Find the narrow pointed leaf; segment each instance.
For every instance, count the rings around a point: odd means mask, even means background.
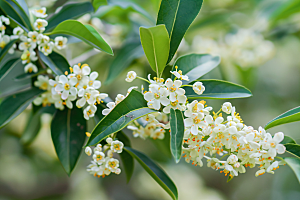
[[[253,95],[252,94],[246,87],[233,83],[221,80],[209,79],[205,80],[200,80],[203,84],[205,86],[205,90],[202,95],[199,95],[194,92],[192,87],[183,87],[186,91],[186,96],[190,99],[226,99],[243,98],[250,97]]]
[[[5,63],[0,69],[0,81],[6,76],[13,67],[17,64],[21,64],[21,60],[19,58],[15,58],[15,59],[10,60]]]
[[[98,123],[92,132],[90,137],[87,143],[87,147],[88,146],[94,145],[100,142],[111,134],[119,131],[126,127],[129,123],[147,114],[155,112],[154,110],[148,108],[147,103],[144,99],[143,95],[139,92],[133,89],[125,99],[115,106],[115,108]]]
[[[60,9],[55,12],[55,13],[48,17],[48,26],[47,26],[45,31],[47,32],[52,30],[60,23],[66,20],[73,19],[75,19],[87,13],[92,12],[93,12],[93,7],[91,3],[89,2],[78,2],[71,2],[64,4]]]
[[[144,55],[144,53],[141,45],[139,41],[134,41],[136,42],[126,43],[125,43],[116,56],[111,65],[109,68],[108,76],[105,82],[105,84],[109,84],[115,80],[118,76],[121,73],[127,68],[129,67],[132,62],[133,61],[138,58],[139,58]]]
[[[107,53],[111,55],[113,55],[112,49],[110,47],[95,29],[89,25],[84,25],[78,21],[74,20],[67,20],[62,22],[58,25],[55,28],[49,35],[58,34],[63,34],[70,35],[76,37],[80,39],[91,46]]]
[[[176,71],[175,66],[178,66],[178,70],[181,70],[183,75],[187,75],[189,77],[189,81],[185,81],[185,80],[182,81],[183,85],[185,85],[189,83],[198,79],[212,70],[219,65],[221,60],[219,56],[213,56],[209,54],[190,54],[188,55],[182,56],[177,59],[173,67],[172,71]],[[172,78],[175,78],[174,74],[173,76],[172,74]]]
[[[145,54],[152,69],[156,72],[158,77],[161,73],[162,73],[167,63],[169,51],[170,47],[169,46],[170,43],[168,33],[166,29],[165,25],[159,25],[154,27],[148,28],[140,27],[140,33],[141,43],[144,50]]]
[[[84,118],[82,113],[82,109],[80,109],[73,105],[73,109],[68,109],[66,107],[63,111],[57,110],[53,118],[51,125],[51,135],[54,146],[58,157],[64,169],[69,176],[74,168],[76,164],[82,150],[83,145],[85,141],[86,124],[86,120]]]
[[[119,154],[122,161],[123,165],[126,175],[127,179],[127,183],[129,182],[132,176],[134,169],[134,160],[133,158],[127,151],[123,150],[121,154]],[[121,131],[117,133],[117,139],[122,142],[123,142],[124,146],[131,147],[131,144],[129,139],[125,133]]]
[[[171,61],[179,46],[186,32],[200,11],[202,4],[203,0],[162,0],[161,2],[157,20],[157,24],[165,24],[166,27],[169,34],[170,42],[170,50],[168,58],[168,63]]]
[[[8,97],[1,102],[0,107],[0,128],[1,128],[13,119],[18,116],[21,112],[25,110],[32,101],[39,95],[46,91],[41,90],[37,88],[31,88],[31,89],[18,93]]]
[[[39,55],[42,61],[57,75],[63,75],[65,71],[69,71],[70,66],[67,60],[61,55],[59,53],[53,52],[47,56],[46,56],[41,52],[39,52]]]
[[[285,157],[283,158],[284,160],[287,164],[294,172],[300,184],[300,160],[299,158],[289,157]]]
[[[31,15],[29,13],[28,7],[25,1],[26,0],[15,0],[21,7],[27,15],[27,16]]]
[[[12,40],[3,48],[4,49],[0,48],[0,63],[1,61],[8,52],[9,50],[13,45],[16,41],[17,40]]]
[[[288,143],[292,144],[296,144],[295,140],[288,136],[284,136],[284,138],[282,142],[281,140],[281,144],[288,144]]]
[[[171,152],[174,157],[177,164],[180,160],[182,153],[182,147],[184,132],[184,120],[183,113],[179,110],[170,109],[170,121],[171,139]]]
[[[15,20],[19,24],[27,29],[26,31],[31,30],[33,30],[30,20],[26,13],[19,4],[11,0],[0,0],[0,7],[5,14],[6,12],[6,15]]]
[[[108,0],[93,0],[92,4],[94,8],[95,12],[97,11],[100,6],[103,6],[108,4],[107,1]]]
[[[289,144],[284,144],[285,148],[286,146],[286,151],[291,154],[299,158],[300,160],[300,145],[298,144],[293,144],[287,143]]]
[[[144,154],[136,150],[129,147],[125,147],[124,149],[137,160],[140,164],[151,177],[172,197],[172,199],[177,200],[178,198],[178,194],[177,189],[174,183],[173,182],[163,169],[155,163],[148,157]]]
[[[265,127],[265,129],[267,129],[280,125],[293,122],[300,121],[300,106],[295,108],[294,108],[280,115],[269,122],[267,124]]]

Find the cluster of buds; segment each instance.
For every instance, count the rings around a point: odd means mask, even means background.
[[[47,78],[48,76],[39,75],[36,80],[34,84],[37,88],[38,87],[43,90],[47,91],[33,101],[35,105],[41,105],[45,106],[50,104],[54,104],[57,109],[63,110],[66,105],[70,109],[74,108],[72,102],[76,100],[76,106],[79,108],[85,107],[83,112],[85,120],[89,120],[89,118],[94,117],[94,115],[97,110],[97,105],[103,102],[102,100],[109,96],[105,93],[100,93],[97,89],[101,88],[101,82],[97,80],[98,74],[97,72],[91,72],[90,67],[86,64],[80,64],[80,63],[69,68],[71,73],[65,72],[65,75],[56,76],[55,80]]]
[[[34,72],[34,73],[38,72],[38,67],[33,63],[38,60],[37,54],[39,50],[41,52],[46,56],[52,53],[53,49],[55,48],[59,50],[66,48],[67,39],[66,37],[58,36],[53,40],[49,38],[49,36],[42,34],[49,23],[43,18],[47,17],[46,8],[42,7],[44,8],[39,9],[35,9],[31,12],[33,15],[35,20],[33,24],[35,30],[27,32],[23,29],[21,27],[17,27],[13,29],[13,35],[5,35],[5,30],[6,28],[4,24],[9,25],[10,23],[9,19],[3,16],[0,16],[0,26],[2,31],[0,35],[0,47],[3,48],[12,40],[19,39],[20,43],[18,44],[18,50],[22,51],[21,59],[23,64],[25,65],[24,69],[25,73],[30,73]],[[17,47],[16,44],[12,44],[14,45],[7,51],[12,55]]]
[[[91,147],[86,147],[85,152],[88,156],[92,156],[92,160],[90,165],[88,165],[87,170],[90,174],[95,175],[93,176],[103,177],[107,176],[112,173],[119,174],[121,173],[121,169],[119,167],[119,160],[115,158],[113,158],[113,153],[122,153],[124,145],[123,143],[117,140],[114,140],[110,137],[106,139],[107,144],[103,146],[103,149],[101,144],[98,144],[92,151]]]
[[[235,112],[235,107],[229,102],[225,102],[217,113],[211,112],[213,108],[206,105],[205,101],[199,101],[195,100],[188,104],[184,87],[193,87],[194,92],[201,95],[205,89],[201,82],[197,82],[192,85],[182,85],[182,80],[188,80],[189,78],[176,68],[176,71],[170,71],[175,76],[174,80],[169,78],[165,81],[161,78],[155,78],[151,80],[149,75],[147,80],[137,76],[135,72],[130,71],[127,75],[126,81],[130,82],[137,78],[143,79],[149,83],[149,91],[144,91],[144,98],[148,103],[148,107],[157,110],[161,110],[163,113],[152,114],[135,121],[127,128],[133,131],[134,136],[139,136],[143,138],[152,137],[147,130],[148,125],[152,131],[157,130],[169,129],[170,125],[167,123],[168,119],[167,114],[170,114],[170,108],[177,109],[184,112],[184,124],[185,128],[184,133],[183,147],[183,152],[186,162],[192,161],[193,165],[203,166],[203,158],[207,159],[207,166],[220,171],[231,177],[238,176],[238,173],[245,173],[245,167],[254,167],[258,165],[259,169],[256,173],[256,176],[264,174],[265,172],[273,174],[276,169],[282,164],[286,164],[282,161],[275,161],[276,154],[283,154],[285,151],[285,146],[279,143],[285,138],[282,132],[275,133],[274,138],[261,127],[257,130],[250,126],[246,126],[243,122],[239,114]],[[166,115],[166,124],[159,122],[154,118],[161,115]],[[223,114],[228,115],[224,120]],[[149,121],[145,125],[142,121]]]

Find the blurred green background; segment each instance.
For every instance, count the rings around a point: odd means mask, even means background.
[[[204,0],[202,10],[188,31],[175,57],[189,53],[210,53],[221,56],[222,62],[218,67],[203,78],[210,78],[223,79],[244,85],[252,91],[253,98],[230,100],[242,117],[246,125],[252,126],[256,129],[282,113],[300,105],[300,8],[294,12],[284,11],[285,6],[294,1],[256,0]],[[42,115],[42,127],[37,137],[31,145],[23,145],[20,138],[25,127],[30,112],[27,110],[0,131],[0,200],[13,199],[90,199],[112,200],[119,199],[141,200],[152,199],[170,199],[167,193],[136,163],[133,177],[127,185],[125,173],[118,175],[113,174],[104,178],[96,178],[86,172],[86,168],[91,158],[83,154],[80,158],[71,178],[67,176],[60,164],[55,153],[50,134],[51,115]],[[185,163],[183,159],[177,165],[170,157],[167,150],[161,147],[162,142],[137,138],[133,138],[131,132],[126,130],[127,135],[132,139],[133,147],[147,154],[161,165],[177,185],[180,199],[231,199],[235,200],[246,199],[270,199],[274,200],[289,199],[299,199],[300,193],[300,185],[292,171],[287,165],[277,169],[275,175],[267,174],[258,177],[254,176],[256,169],[247,169],[247,173],[241,174],[227,184],[227,177],[205,166],[201,168]],[[113,99],[118,93],[126,94],[128,87],[144,84],[139,79],[131,83],[124,82],[128,70],[135,70],[139,76],[145,77],[151,70],[144,55],[130,62],[130,66],[124,70],[117,68],[112,73],[120,73],[111,83],[105,84],[111,65],[122,48],[131,42],[138,42],[138,26],[154,26],[159,6],[160,0],[114,0],[115,5],[104,6],[92,15],[87,14],[78,19],[83,23],[88,23],[94,26],[112,47],[116,56],[112,57],[92,49],[87,45],[76,41],[71,41],[66,50],[62,52],[71,64],[82,63],[88,63],[92,69],[99,72],[99,78],[102,82],[101,92],[107,92]],[[4,94],[30,84],[26,81],[16,82],[11,78],[23,73],[23,69],[13,69],[6,78],[6,84],[0,85],[0,94]],[[272,135],[280,130],[300,143],[299,122],[280,126],[269,130]],[[42,0],[27,0],[29,7],[38,6],[46,6],[48,15],[68,1]],[[227,100],[207,100],[207,104],[212,106],[217,110]],[[140,8],[127,7],[128,3],[133,3]],[[90,121],[90,131],[94,124]],[[246,33],[239,35],[242,29]],[[241,53],[241,49],[248,50]],[[250,53],[256,51],[255,55]]]

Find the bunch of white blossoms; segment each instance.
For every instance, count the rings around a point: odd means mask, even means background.
[[[106,139],[107,144],[103,146],[103,149],[101,144],[98,144],[92,151],[91,147],[86,147],[85,152],[88,156],[92,155],[92,159],[91,164],[87,166],[87,171],[95,176],[101,177],[102,176],[103,178],[108,175],[112,173],[119,174],[121,173],[121,169],[119,167],[119,160],[114,158],[113,157],[113,153],[122,153],[124,145],[123,143],[117,140],[114,140],[110,137]],[[105,154],[106,151],[106,156]]]
[[[37,88],[38,87],[43,90],[47,91],[37,98],[32,102],[36,105],[41,105],[45,106],[50,104],[54,104],[57,109],[63,110],[65,105],[70,109],[74,108],[72,101],[77,100],[75,105],[79,108],[85,107],[83,112],[85,120],[89,120],[89,118],[94,117],[94,115],[97,110],[97,105],[103,102],[102,100],[109,96],[105,93],[100,93],[97,89],[101,88],[101,82],[97,80],[98,74],[97,72],[91,72],[90,67],[86,64],[81,65],[80,63],[70,68],[71,75],[66,72],[65,71],[65,75],[56,76],[55,80],[47,78],[48,76],[39,75],[36,80],[34,84]]]
[[[183,147],[183,156],[187,162],[192,161],[193,164],[203,166],[202,158],[207,159],[207,166],[217,170],[221,169],[225,174],[231,177],[238,176],[238,173],[245,173],[245,167],[254,167],[258,165],[260,169],[256,172],[256,176],[266,173],[272,173],[282,164],[286,164],[282,161],[275,161],[276,154],[283,154],[285,151],[285,146],[279,143],[285,138],[282,132],[276,133],[273,137],[260,126],[257,132],[253,127],[245,125],[238,113],[235,112],[235,107],[229,102],[225,102],[217,113],[212,112],[212,107],[207,106],[205,101],[199,101],[195,100],[187,104],[187,98],[181,80],[188,80],[188,76],[182,75],[182,71],[174,71],[170,72],[175,76],[174,80],[169,78],[165,81],[161,78],[155,78],[151,80],[149,75],[146,81],[150,83],[148,92],[144,91],[144,98],[148,103],[148,107],[157,110],[161,110],[164,115],[169,114],[171,108],[180,110],[184,112],[184,126],[185,124]],[[134,135],[144,138],[149,137],[149,133],[146,134],[147,125],[151,126],[152,131],[160,129],[170,129],[167,116],[164,124],[155,119],[160,113],[155,113],[135,121],[127,128],[133,131]],[[201,82],[197,82],[192,86],[195,93],[201,95],[205,89]],[[144,79],[136,75],[136,73],[131,71],[127,75],[126,81],[130,82],[137,78]],[[221,112],[227,113],[228,117],[224,119]],[[148,121],[145,125],[142,121]]]
[[[34,72],[34,73],[38,72],[38,67],[32,62],[37,61],[38,58],[36,54],[36,47],[40,51],[46,56],[52,53],[53,49],[55,48],[59,50],[66,48],[67,39],[66,37],[58,36],[53,40],[48,37],[49,36],[42,34],[49,23],[43,18],[47,17],[46,8],[42,7],[44,8],[39,9],[35,9],[31,12],[36,20],[35,19],[34,26],[34,31],[25,32],[21,27],[17,27],[13,29],[13,35],[9,36],[4,33],[6,28],[3,24],[9,25],[9,19],[3,16],[0,16],[0,23],[2,31],[0,37],[0,47],[3,48],[12,40],[18,39],[22,41],[18,44],[18,49],[24,53],[21,56],[22,62],[25,66],[24,69],[25,73],[30,73]],[[7,51],[12,55],[17,46],[16,44],[12,44],[14,45]]]
[[[261,65],[267,61],[267,60],[271,59],[275,52],[275,48],[272,42],[264,39],[264,38],[261,34],[250,29],[240,29],[234,34],[230,34],[226,35],[225,39],[226,45],[226,56],[231,57],[232,61],[236,64],[243,68],[256,67]]]

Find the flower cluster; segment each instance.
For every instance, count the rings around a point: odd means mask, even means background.
[[[0,16],[0,26],[2,31],[0,37],[0,47],[3,48],[12,40],[16,40],[17,39],[21,41],[18,45],[18,50],[22,51],[21,59],[23,64],[25,65],[24,69],[25,73],[30,73],[34,72],[34,73],[38,72],[38,67],[33,63],[38,60],[37,53],[38,51],[42,52],[46,56],[52,53],[53,49],[55,48],[59,50],[66,48],[67,39],[66,37],[58,36],[53,40],[49,38],[49,36],[43,34],[48,24],[48,23],[44,18],[48,16],[46,13],[46,9],[44,7],[40,9],[36,9],[32,10],[32,14],[34,15],[35,19],[34,24],[33,22],[34,31],[27,32],[23,29],[21,27],[17,27],[13,29],[13,35],[5,35],[5,30],[6,28],[4,24],[9,25],[10,23],[9,19],[3,16]],[[13,54],[15,49],[17,48],[17,44],[13,44],[9,51],[10,54]]]
[[[35,105],[41,105],[45,106],[50,104],[54,104],[57,109],[63,110],[65,105],[70,109],[74,108],[72,101],[77,100],[75,105],[79,108],[85,107],[83,113],[86,120],[94,116],[94,115],[97,110],[97,105],[103,102],[102,100],[109,96],[104,93],[100,93],[97,89],[101,88],[101,82],[97,80],[98,74],[97,72],[91,72],[90,67],[86,64],[79,64],[70,67],[70,75],[66,71],[64,75],[56,76],[54,80],[48,78],[48,76],[39,75],[34,83],[35,86],[47,91],[33,101]]]
[[[130,71],[127,75],[126,81],[130,82],[137,78],[145,80],[149,83],[149,91],[144,91],[144,98],[148,103],[148,107],[163,112],[161,113],[150,114],[130,124],[127,128],[133,131],[134,137],[138,136],[142,138],[153,137],[156,131],[164,132],[164,129],[169,129],[168,118],[167,114],[169,114],[171,108],[180,110],[184,112],[184,126],[183,155],[187,163],[191,161],[195,165],[203,166],[203,157],[207,162],[207,166],[225,173],[225,177],[228,173],[230,177],[238,176],[238,173],[245,173],[247,166],[252,168],[258,165],[259,169],[256,173],[256,176],[266,173],[273,173],[284,162],[275,160],[276,154],[283,154],[285,151],[285,146],[279,143],[285,138],[282,132],[275,133],[274,138],[261,127],[257,130],[250,126],[245,125],[237,112],[236,114],[235,107],[229,102],[225,102],[217,113],[213,112],[211,107],[206,105],[206,101],[200,101],[194,100],[188,104],[184,87],[193,87],[194,92],[201,95],[205,89],[201,82],[197,82],[192,85],[182,85],[182,80],[188,80],[189,78],[176,68],[176,71],[170,72],[175,76],[174,80],[169,78],[165,81],[161,78],[155,78],[151,80],[149,75],[147,80],[137,76],[135,72]],[[163,123],[156,119],[161,116],[164,118]],[[227,114],[227,118],[222,116]]]
[[[92,159],[91,163],[88,167],[87,171],[95,176],[102,177],[100,176],[104,177],[112,173],[119,174],[121,173],[121,169],[119,167],[119,160],[115,158],[113,158],[113,153],[122,153],[124,147],[123,143],[117,140],[114,140],[110,137],[106,139],[107,144],[103,146],[103,149],[101,144],[98,144],[92,151],[91,147],[86,147],[85,152],[88,156],[92,155]],[[106,156],[105,154],[106,151]]]

